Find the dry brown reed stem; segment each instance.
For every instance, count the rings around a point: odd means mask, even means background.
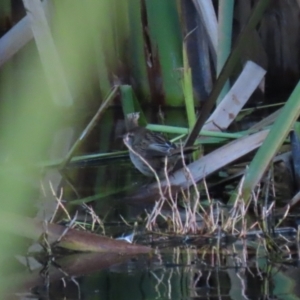
[[[260,254],[260,249],[262,241],[260,238],[259,234],[257,237],[258,239],[258,245],[256,249],[256,256],[254,262],[255,260],[256,272],[257,276],[260,277],[261,281],[264,278],[263,273],[262,275],[260,264],[259,266],[260,257],[259,252]]]
[[[247,234],[247,224],[245,216],[246,217],[247,210],[249,206],[247,206],[246,208],[244,200],[243,202],[242,200],[240,205],[241,213],[241,222],[242,222],[240,234],[238,235],[242,236],[246,236]],[[246,204],[249,205],[249,202]]]
[[[186,218],[185,221],[185,223],[183,227],[183,232],[188,232],[190,228],[191,227],[190,224],[191,223],[190,221],[192,214],[190,203],[191,196],[190,193],[189,189],[187,189],[187,194],[184,193],[186,192],[182,189],[181,188],[181,192],[185,205],[184,204]],[[191,230],[189,231],[193,232],[193,230]]]
[[[248,269],[248,273],[249,271],[249,269],[251,274],[251,272],[250,268],[248,268],[247,260],[248,260],[247,242],[244,238],[242,241],[243,245],[242,256],[243,260],[242,258],[242,265],[243,267]]]
[[[63,160],[60,164],[60,169],[63,169],[68,165],[72,158],[75,152],[83,143],[87,137],[92,131],[94,127],[98,124],[100,119],[103,115],[109,105],[114,98],[116,94],[119,89],[119,85],[114,85],[109,92],[107,97],[104,102],[102,102],[99,108],[96,113],[81,133],[79,137],[72,146]]]
[[[248,231],[247,224],[247,220],[246,216],[251,203],[251,198],[250,201],[248,201],[246,206],[245,207],[245,203],[244,199],[241,199],[241,201],[242,209],[243,209],[241,214],[242,226],[242,233],[244,232],[244,234],[245,235],[241,234],[239,235],[242,236],[246,236]]]
[[[189,192],[186,198],[184,195],[185,199],[185,204],[186,202],[185,209],[185,213],[186,217],[183,231],[186,232],[192,231],[190,232],[194,233],[194,231],[191,227],[191,225],[192,213],[190,204],[191,202],[190,194]]]
[[[66,235],[70,228],[72,228],[76,221],[78,215],[78,211],[77,210],[73,218],[69,223],[68,225],[64,230],[61,235],[60,235],[56,241],[56,243],[59,243],[65,235]]]
[[[292,252],[290,248],[287,244],[286,244],[285,244],[281,246],[287,250],[284,252],[285,258],[287,260],[291,260],[292,258]],[[287,240],[287,243],[291,241],[289,241]],[[288,257],[285,256],[288,255]]]
[[[214,232],[217,228],[217,224],[214,219],[213,202],[211,198],[210,197],[208,189],[205,178],[204,177],[203,182],[205,189],[209,204],[209,216],[208,220],[210,224],[209,224],[208,228],[212,229],[211,230],[211,232]]]
[[[183,227],[179,211],[177,205],[177,198],[176,196],[176,201],[173,197],[171,186],[169,178],[168,169],[168,158],[167,156],[165,157],[164,170],[165,178],[167,182],[167,190],[169,197],[169,201],[168,201],[171,208],[172,214],[172,219],[174,230],[176,233],[182,232]]]
[[[50,222],[51,223],[53,222],[57,212],[59,208],[60,207],[65,213],[68,220],[71,220],[71,218],[67,210],[62,203],[63,189],[60,190],[60,194],[58,197],[57,194],[54,190],[53,186],[51,182],[49,182],[50,189],[53,195],[57,202],[57,204],[55,210],[51,219]]]
[[[295,206],[298,202],[299,204],[300,198],[300,191],[296,193],[286,206],[281,209],[279,209],[278,213],[281,213],[282,211],[286,211],[286,210],[291,208]]]
[[[271,212],[275,205],[275,201],[273,201],[269,207],[270,208],[266,209],[266,217],[267,217],[273,212]]]
[[[272,190],[273,198],[276,199],[276,195],[275,182],[274,176],[274,172],[273,170],[271,180],[271,184]]]
[[[151,213],[149,215],[148,213],[147,219],[148,219],[145,227],[149,230],[153,230],[153,225],[154,227],[156,219],[161,213],[161,209],[164,202],[161,197],[159,200],[155,202],[154,208],[153,208]],[[163,217],[164,219],[164,216]]]
[[[227,219],[225,225],[224,223],[223,228],[226,232],[227,231],[231,230],[231,234],[234,235],[238,234],[241,238],[241,236],[246,236],[249,229],[247,225],[247,221],[246,216],[248,210],[251,203],[251,201],[247,202],[247,204],[246,205],[242,198],[242,193],[241,193],[244,181],[244,177],[243,177],[240,182],[237,195],[232,208]],[[237,228],[237,223],[241,221],[241,227],[239,231]],[[251,199],[255,198],[254,194]]]
[[[165,158],[164,171],[165,176],[167,191],[169,198],[163,197],[157,202],[150,215],[147,223],[146,228],[151,228],[156,221],[157,216],[162,214],[160,213],[163,204],[166,200],[171,208],[172,214],[172,221],[173,227],[175,232],[180,233],[184,233],[191,232],[196,233],[198,230],[196,219],[197,209],[200,204],[200,195],[195,181],[193,178],[191,173],[186,166],[184,159],[183,149],[181,146],[181,157],[186,174],[188,179],[192,181],[195,191],[196,197],[193,208],[191,208],[191,198],[189,189],[188,191],[188,197],[185,198],[187,205],[185,206],[186,214],[186,221],[184,227],[183,225],[179,210],[177,204],[177,195],[173,196],[168,170],[168,157]],[[201,205],[202,210],[205,211]]]
[[[285,212],[283,216],[278,222],[275,226],[275,228],[278,228],[285,219],[286,218],[288,214],[290,209],[290,205],[287,205],[286,208]]]
[[[264,206],[266,206],[268,202],[269,193],[270,189],[270,183],[271,179],[270,181],[272,170],[271,172],[271,167],[268,171],[266,181],[264,195],[265,201]]]
[[[191,181],[195,191],[196,197],[196,199],[194,199],[194,204],[192,209],[191,206],[191,198],[189,188],[188,191],[188,195],[189,195],[187,203],[186,216],[185,232],[189,231],[195,234],[198,230],[197,222],[196,217],[198,208],[200,204],[200,194],[197,187],[196,183],[190,171],[186,165],[184,157],[183,148],[182,146],[181,148],[181,155],[183,167],[186,175],[187,179]]]
[[[124,223],[126,226],[133,228],[135,226],[130,224],[129,224],[122,215],[119,215],[121,219]]]
[[[92,218],[92,222],[91,231],[94,231],[95,229],[95,225],[97,224],[101,227],[102,231],[102,232],[105,236],[105,229],[103,221],[100,218],[95,212],[92,207],[89,206],[85,203],[83,203],[83,206],[88,212]]]

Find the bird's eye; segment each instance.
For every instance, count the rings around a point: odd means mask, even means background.
[[[125,135],[125,136],[127,140],[132,141],[134,136],[134,134],[130,132]]]

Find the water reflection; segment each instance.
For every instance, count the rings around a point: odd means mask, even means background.
[[[237,253],[235,245],[222,249],[221,254],[211,247],[210,253],[196,248],[184,247],[167,248],[155,251],[154,255],[139,255],[132,257],[109,254],[83,254],[67,257],[57,261],[57,266],[52,269],[49,274],[49,291],[45,285],[46,279],[42,280],[42,276],[33,276],[34,272],[30,275],[40,282],[33,288],[33,294],[43,295],[49,295],[51,299],[95,299],[240,299],[286,299],[288,295],[296,297],[300,295],[296,287],[296,275],[299,271],[292,267],[271,263],[263,257],[257,259],[254,249],[245,254],[245,250]],[[27,276],[27,286],[30,281]]]

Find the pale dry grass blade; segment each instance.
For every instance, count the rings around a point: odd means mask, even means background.
[[[186,221],[184,227],[184,232],[189,232],[196,233],[200,229],[197,224],[197,218],[198,208],[202,209],[202,207],[200,203],[200,193],[191,173],[187,167],[185,161],[184,153],[183,151],[183,147],[181,147],[181,157],[183,166],[187,181],[191,181],[195,196],[192,196],[189,190],[188,188],[188,191],[186,199],[185,197],[186,208],[185,206],[186,216]]]
[[[245,65],[242,72],[230,90],[220,103],[216,108],[213,113],[207,121],[203,127],[203,130],[216,131],[221,131],[227,129],[234,120],[255,90],[259,85],[261,81],[264,77],[266,73],[266,71],[258,65],[253,62],[249,61]]]
[[[167,199],[171,208],[172,214],[172,219],[174,230],[177,233],[183,232],[183,227],[180,214],[178,209],[177,202],[177,195],[173,196],[171,187],[169,179],[168,166],[168,158],[167,156],[165,157],[164,172],[166,180],[168,183],[167,188],[167,192],[169,197]]]
[[[214,9],[213,4],[211,0],[201,1],[203,0],[193,0],[193,2],[203,22],[205,28],[208,35],[208,37],[212,46],[213,54],[215,62],[216,62],[216,57],[218,42],[218,24],[216,15]]]
[[[12,57],[30,41],[32,40],[33,34],[28,16],[25,16],[4,35],[0,38],[0,67]],[[49,11],[49,0],[45,0],[42,5],[45,11],[46,16],[48,17]]]
[[[95,225],[98,224],[102,230],[102,234],[105,235],[105,228],[104,223],[96,213],[92,207],[84,203],[83,206],[87,211],[91,217],[92,219],[91,230],[94,231],[95,229]]]
[[[280,114],[282,109],[278,109],[267,117],[258,122],[254,125],[249,128],[248,131],[249,132],[256,132],[263,129],[264,128],[270,125],[275,122],[277,118]]]
[[[193,178],[195,182],[198,182],[206,177],[216,171],[239,158],[245,155],[258,148],[262,143],[265,139],[268,134],[269,130],[266,130],[241,138],[230,143],[204,156],[198,160],[188,165],[187,167],[190,171]],[[170,182],[171,185],[180,186],[183,188],[187,188],[192,185],[192,182],[187,181],[184,170],[182,169],[171,175]],[[160,190],[166,186],[167,186],[167,182],[162,180]],[[154,185],[150,185],[148,189],[154,188],[155,190],[156,186]]]

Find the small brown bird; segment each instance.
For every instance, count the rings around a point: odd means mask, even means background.
[[[143,174],[146,176],[153,177],[155,173],[143,162],[143,158],[152,167],[159,176],[164,174],[166,156],[167,158],[167,168],[168,172],[172,171],[175,164],[181,154],[181,149],[171,142],[166,139],[161,133],[153,132],[143,127],[139,127],[138,124],[139,113],[131,113],[127,117],[129,132],[124,135],[124,144],[128,147],[130,158],[135,167]]]

